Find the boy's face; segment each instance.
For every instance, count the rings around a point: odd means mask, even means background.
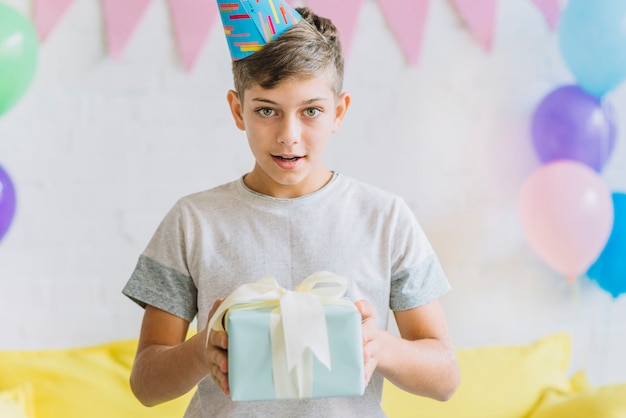
[[[316,191],[329,181],[331,172],[324,166],[322,159],[331,133],[338,130],[350,102],[350,97],[344,93],[337,100],[326,76],[285,80],[272,89],[265,89],[257,85],[246,90],[242,102],[235,91],[228,92],[228,100],[237,128],[246,131],[250,148],[256,161],[253,169],[244,179],[247,186],[260,193],[281,198],[290,198],[302,196]]]

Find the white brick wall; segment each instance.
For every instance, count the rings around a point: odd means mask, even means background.
[[[0,349],[75,346],[137,336],[141,310],[119,293],[162,216],[179,196],[232,180],[251,168],[252,162],[244,136],[232,124],[224,97],[231,84],[229,57],[218,24],[214,28],[195,69],[187,74],[178,61],[164,0],[154,0],[119,62],[106,57],[98,0],[76,1],[41,50],[37,76],[27,94],[11,111],[0,118],[0,164],[12,175],[18,194],[17,214],[10,231],[0,244]],[[353,104],[344,125],[331,144],[327,160],[329,167],[405,196],[436,247],[455,290],[443,299],[455,342],[460,346],[523,343],[557,331],[570,331],[575,340],[573,369],[584,367],[596,382],[626,380],[623,349],[626,344],[626,297],[615,300],[583,278],[576,289],[552,271],[527,247],[517,217],[517,198],[523,182],[538,166],[529,135],[530,117],[536,105],[553,87],[574,82],[559,54],[556,34],[550,31],[531,1],[500,0],[495,48],[488,54],[473,40],[447,2],[433,1],[420,64],[409,68],[372,0],[365,1],[347,67],[346,88],[353,94]],[[626,148],[621,130],[616,149],[602,176],[613,190],[626,190]],[[626,126],[626,86],[609,94],[619,116],[618,127]],[[30,10],[28,0],[6,1],[24,11]]]

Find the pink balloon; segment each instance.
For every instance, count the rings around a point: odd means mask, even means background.
[[[610,191],[596,172],[584,164],[570,160],[562,160],[544,165],[535,171],[527,181],[521,191],[520,214],[523,231],[531,247],[551,268],[567,277],[572,282],[576,276],[584,273],[599,256],[607,242],[613,226],[614,211]]]

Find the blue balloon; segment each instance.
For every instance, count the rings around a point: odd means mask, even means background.
[[[577,79],[579,85],[587,92],[597,97],[601,97],[621,83],[626,77],[626,23],[626,0],[569,0],[560,18],[558,31],[561,52],[567,65]]]
[[[587,273],[589,277],[597,282],[599,286],[616,298],[620,295],[626,293],[626,193],[612,193],[614,208],[614,222],[611,234],[607,243],[603,251],[596,262],[590,267]]]

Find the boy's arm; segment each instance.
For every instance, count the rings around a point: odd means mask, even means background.
[[[444,315],[439,302],[434,301],[417,308],[394,312],[395,317],[401,337],[396,336],[385,330],[379,329],[376,325],[374,308],[366,301],[359,301],[355,304],[362,314],[366,379],[368,382],[375,370],[391,382],[406,391],[444,401],[451,397],[458,386],[460,377],[456,356],[449,337]]]
[[[227,364],[227,338],[225,333],[212,331],[209,340],[209,344],[205,348],[206,329],[185,341],[186,334],[189,326],[188,321],[149,305],[145,309],[137,351],[130,379],[130,385],[135,396],[146,406],[152,406],[181,396],[193,388],[209,374],[221,387],[224,392],[228,395]],[[211,316],[221,301],[218,300],[211,311]]]

